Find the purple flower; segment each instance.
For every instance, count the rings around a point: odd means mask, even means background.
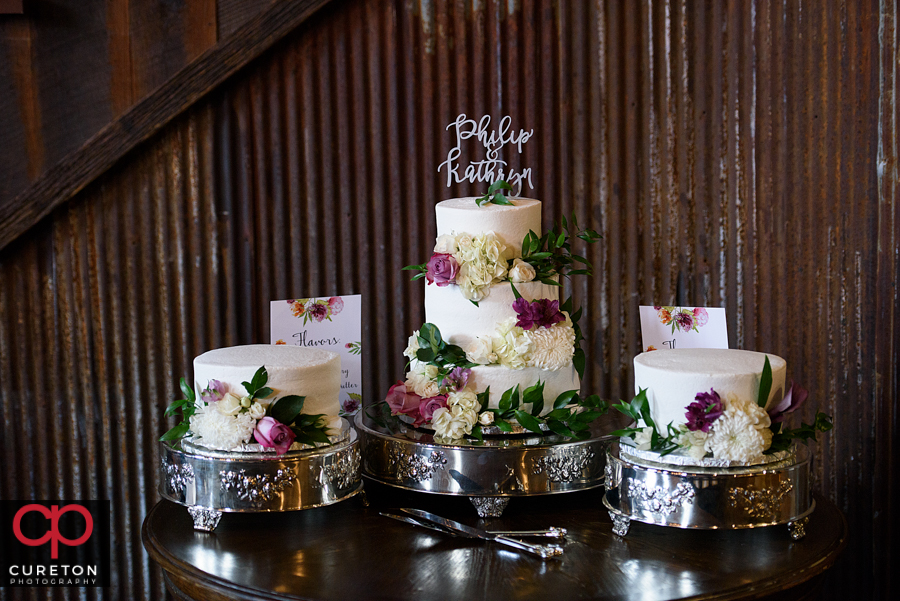
[[[328,309],[327,305],[317,303],[313,303],[308,310],[308,314],[319,322],[321,322],[327,317],[328,313]]]
[[[685,414],[687,421],[687,426],[689,430],[694,431],[701,430],[708,433],[712,423],[722,415],[724,411],[724,406],[720,397],[712,388],[709,393],[701,392],[696,395],[695,401],[688,406]]]
[[[433,397],[422,399],[418,408],[418,415],[413,425],[417,427],[432,420],[435,411],[439,409],[447,406],[447,395],[438,395]]]
[[[223,398],[227,391],[226,384],[214,379],[209,381],[207,388],[201,391],[201,400],[207,403],[217,402]]]
[[[461,390],[466,386],[471,370],[467,368],[456,367],[441,381],[441,386],[447,389],[448,392],[455,392]]]
[[[791,382],[791,385],[781,401],[771,408],[768,412],[773,423],[779,423],[783,421],[788,413],[791,413],[798,409],[808,399],[808,391],[800,386]]]
[[[530,302],[520,297],[511,305],[517,314],[517,321],[516,325],[526,330],[539,327],[550,327],[559,322],[565,321],[565,318],[559,310],[559,300],[542,299],[534,300]]]
[[[693,313],[689,312],[678,312],[674,317],[677,326],[685,332],[690,332],[694,325],[693,317]]]
[[[295,438],[294,432],[286,425],[278,421],[271,417],[267,416],[260,419],[257,423],[254,433],[255,440],[262,446],[268,448],[274,448],[277,455],[282,455],[289,449]]]
[[[398,380],[397,384],[391,387],[385,400],[391,409],[393,416],[402,413],[410,415],[417,416],[421,397],[412,392],[408,392],[404,382]]]
[[[342,406],[345,413],[351,414],[355,412],[359,409],[360,405],[360,401],[356,399],[348,398],[343,401]]]
[[[457,275],[459,271],[459,265],[455,258],[451,255],[446,253],[434,253],[427,263],[426,279],[429,284],[436,283],[440,288],[455,283]]]

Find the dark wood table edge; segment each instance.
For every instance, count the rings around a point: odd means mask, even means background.
[[[179,560],[165,549],[149,532],[148,525],[152,516],[162,504],[178,505],[170,501],[160,500],[148,513],[143,522],[141,532],[142,542],[150,557],[163,569],[167,587],[173,587],[177,590],[169,590],[179,599],[192,599],[177,585],[188,576],[194,576],[202,587],[227,599],[241,598],[280,601],[316,601],[311,598],[301,596],[294,592],[286,595],[245,586],[211,574]],[[702,600],[730,601],[741,599],[758,599],[781,593],[810,582],[830,568],[847,545],[849,528],[845,515],[829,501],[841,521],[841,535],[821,559],[804,570],[797,572],[789,579],[768,579],[716,594],[685,597],[681,601]],[[820,495],[814,495],[818,508],[824,500]]]

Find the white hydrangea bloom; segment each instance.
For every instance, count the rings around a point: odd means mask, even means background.
[[[542,369],[555,371],[571,364],[574,353],[575,334],[572,323],[567,314],[563,313],[566,317],[566,321],[555,324],[549,328],[539,327],[524,333],[532,342],[532,354],[528,365],[538,367]]]
[[[492,348],[500,364],[511,369],[523,369],[532,358],[532,342],[523,329],[515,325],[516,321],[514,316],[500,323],[492,336]]]
[[[464,390],[462,391],[451,392],[448,396],[447,401],[447,407],[460,407],[466,410],[477,410],[481,405],[478,403],[477,396],[474,392]]]
[[[239,413],[233,416],[225,415],[217,411],[207,410],[196,414],[190,418],[190,431],[199,438],[198,443],[209,448],[224,450],[231,450],[242,444],[249,442],[254,432],[257,420],[251,417],[248,412]]]
[[[416,330],[408,339],[408,345],[403,354],[411,360],[416,360],[416,352],[420,347],[418,340],[419,330]]]
[[[493,283],[501,281],[507,276],[509,250],[497,237],[492,231],[477,235],[473,238],[467,234],[460,234],[456,239],[458,250],[455,257],[460,264],[460,268],[456,281],[464,297],[477,302],[485,297],[487,287]]]
[[[714,422],[706,445],[716,458],[736,461],[747,464],[762,460],[764,451],[771,445],[772,435],[770,428],[771,421],[765,410],[752,401],[741,399],[730,393],[725,400],[726,411]]]
[[[497,355],[493,352],[493,345],[490,337],[476,337],[465,349],[468,361],[484,365],[495,363],[498,361]]]

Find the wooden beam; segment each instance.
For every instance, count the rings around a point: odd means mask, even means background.
[[[6,246],[57,207],[66,202],[104,173],[129,152],[152,136],[202,98],[305,21],[330,0],[279,0],[248,22],[234,35],[204,53],[162,86],[141,100],[119,118],[105,127],[82,146],[51,168],[31,186],[0,209],[0,250]]]
[[[0,0],[0,14],[23,14],[23,0]]]

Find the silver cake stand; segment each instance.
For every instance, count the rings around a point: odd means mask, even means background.
[[[607,446],[616,439],[601,433],[613,431],[617,426],[608,425],[616,416],[606,415],[595,421],[589,439],[577,441],[551,434],[542,436],[531,434],[495,437],[486,436],[483,444],[476,441],[456,441],[450,444],[435,443],[430,431],[416,429],[401,423],[395,426],[377,425],[362,411],[356,415],[355,425],[360,434],[363,447],[362,469],[367,476],[386,485],[417,492],[468,497],[481,517],[500,517],[512,497],[567,493],[604,485]]]
[[[628,447],[616,442],[608,450],[606,460],[606,491],[603,501],[613,521],[613,533],[624,538],[632,521],[686,529],[741,529],[786,524],[792,538],[797,541],[805,535],[805,527],[815,506],[811,493],[810,475],[811,453],[804,445],[796,445],[780,458],[767,464],[745,467],[710,467],[665,464],[647,459],[647,454],[630,455]]]
[[[188,442],[160,442],[160,491],[161,497],[186,506],[193,519],[194,529],[210,532],[216,528],[223,513],[258,512],[276,512],[308,509],[332,504],[352,497],[362,490],[360,474],[360,447],[357,433],[343,419],[343,428],[337,443],[319,448],[293,451],[277,456],[273,453],[258,452],[235,453],[201,450]]]

